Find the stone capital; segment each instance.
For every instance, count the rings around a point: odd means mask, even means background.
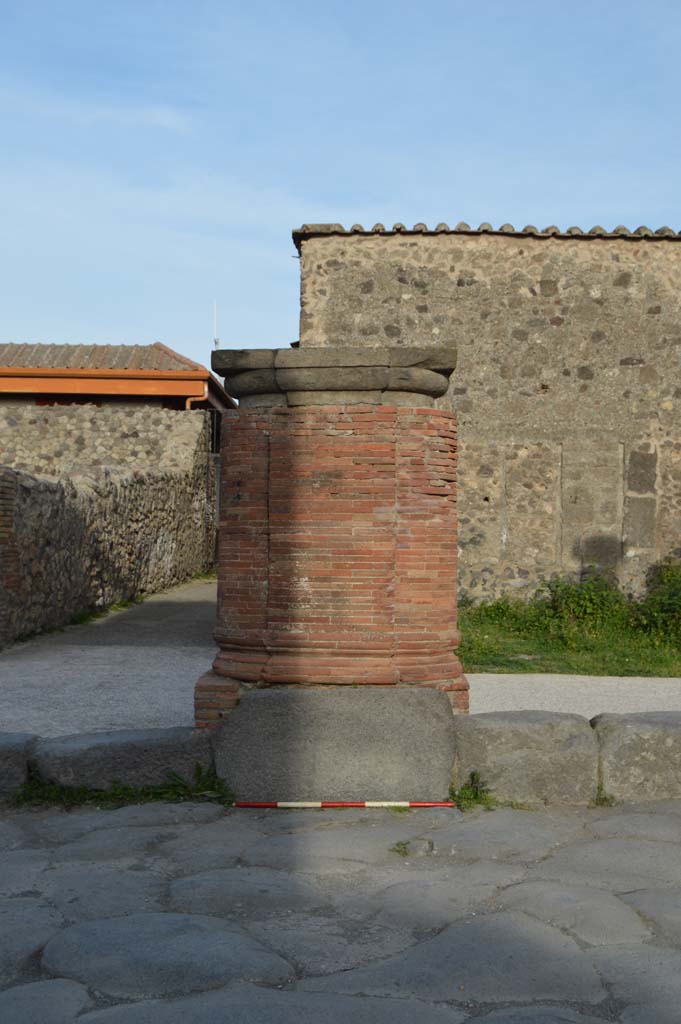
[[[456,365],[456,349],[452,346],[414,347],[396,346],[392,347],[353,347],[234,350],[220,350],[213,353],[212,369],[225,378],[226,391],[241,400],[243,406],[357,404],[430,405],[447,391],[449,379]]]

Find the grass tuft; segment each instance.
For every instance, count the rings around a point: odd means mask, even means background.
[[[594,799],[591,801],[589,806],[594,807],[613,807],[616,803],[615,799],[612,795],[605,793],[602,783],[599,783],[597,789],[597,793]]]
[[[488,787],[481,778],[479,772],[472,771],[467,782],[462,785],[458,790],[450,786],[450,797],[460,811],[468,811],[480,805],[489,811],[498,806]]]
[[[402,857],[407,857],[409,852],[409,841],[397,841],[392,848],[391,846],[390,851]]]

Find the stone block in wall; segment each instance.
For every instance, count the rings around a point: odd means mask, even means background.
[[[673,553],[681,557],[681,531],[679,527],[681,520],[681,429],[678,434],[667,437],[660,445],[658,450],[659,464],[659,479],[657,525],[657,537],[658,553],[661,558]]]
[[[533,444],[516,444],[505,447],[505,488],[507,533],[502,552],[503,560],[513,568],[521,567],[532,572],[550,570],[557,566],[559,533],[558,516],[560,473],[560,446],[537,443]]]
[[[627,461],[627,470],[626,489],[637,494],[654,494],[656,490],[657,466],[657,452],[652,444],[647,444],[642,448],[635,448],[629,451]]]
[[[562,543],[561,562],[564,571],[579,572],[584,566],[597,565],[607,569],[619,570],[622,560],[622,527],[624,487],[623,472],[624,453],[622,443],[604,440],[595,445],[567,441],[562,447],[562,490],[561,495]]]
[[[461,591],[473,597],[487,596],[488,582],[498,576],[502,544],[502,522],[505,511],[503,488],[503,456],[501,446],[467,443],[460,445],[457,478],[458,509],[459,587]]]
[[[681,798],[681,712],[667,712],[662,711],[621,715],[615,714],[601,714],[591,721],[600,746],[601,780],[604,793],[622,801],[643,801]]]
[[[115,783],[132,786],[157,785],[166,782],[170,773],[175,773],[188,783],[194,782],[197,763],[205,770],[212,766],[212,752],[206,731],[184,726],[169,729],[125,730],[90,733],[39,740],[33,753],[32,760],[41,776],[48,781],[65,786],[84,786],[94,789],[107,789]]]
[[[471,772],[478,772],[496,799],[531,804],[586,804],[596,796],[598,769],[598,747],[595,735],[587,720],[577,715],[539,711],[516,711],[457,716],[454,720],[455,757],[453,779],[456,789],[469,779]]]
[[[239,799],[260,801],[283,800],[445,800],[452,767],[454,718],[447,695],[434,690],[412,687],[368,687],[346,688],[329,686],[316,688],[280,688],[252,692],[229,716],[225,725],[213,734],[216,769]]]
[[[36,743],[37,739],[36,735],[25,733],[0,733],[0,797],[6,796],[16,791],[27,780],[27,765]]]
[[[657,499],[653,496],[636,496],[628,495],[625,500],[623,532],[623,543],[625,554],[628,549],[655,548]]]

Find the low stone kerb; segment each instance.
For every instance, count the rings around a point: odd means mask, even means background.
[[[92,789],[107,789],[116,783],[133,786],[156,785],[166,782],[170,773],[178,774],[186,783],[193,783],[197,763],[204,769],[212,767],[212,754],[209,739],[205,732],[186,727],[168,729],[128,730],[91,733],[39,740],[31,760],[44,780],[65,786],[84,785]]]
[[[602,713],[591,721],[600,746],[601,781],[604,792],[618,800],[681,799],[681,712],[667,712],[662,711],[623,715]]]
[[[0,797],[8,795],[15,791],[26,781],[28,760],[38,739],[35,735],[27,733],[0,733]]]
[[[597,790],[598,762],[598,743],[587,719],[577,715],[539,711],[520,711],[516,712],[495,712],[454,718],[455,746],[454,784],[457,788],[469,779],[471,772],[478,772],[498,800],[534,804],[584,804],[595,798]]]

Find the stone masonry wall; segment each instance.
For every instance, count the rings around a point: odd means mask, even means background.
[[[461,442],[459,470],[460,590],[476,597],[533,590],[538,580],[556,573],[576,574],[587,565],[598,564],[615,570],[626,587],[640,591],[648,565],[681,547],[681,239],[660,237],[543,237],[502,234],[453,232],[301,235],[301,346],[454,343],[460,355],[448,396],[438,404],[457,410]]]
[[[0,644],[45,629],[63,626],[78,612],[152,593],[213,567],[215,552],[216,502],[216,465],[208,449],[208,418],[205,412],[128,411],[90,406],[27,408],[0,409]]]

